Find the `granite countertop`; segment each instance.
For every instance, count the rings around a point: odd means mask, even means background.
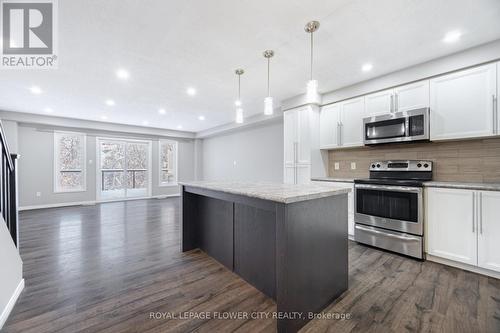
[[[460,182],[455,182],[433,181],[429,181],[424,183],[425,188],[426,187],[452,188],[459,189],[481,190],[492,191],[500,191],[500,183],[482,183]]]
[[[312,181],[316,181],[335,182],[346,182],[353,183],[354,181],[354,179],[350,178],[343,178],[325,177],[315,177],[311,178]]]
[[[181,185],[240,195],[266,200],[283,203],[290,203],[315,199],[337,195],[350,192],[352,190],[347,187],[334,187],[326,185],[316,184],[301,184],[297,185],[266,182],[247,182],[209,181],[195,181],[191,182],[180,182]]]

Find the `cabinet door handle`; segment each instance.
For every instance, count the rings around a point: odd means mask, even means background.
[[[395,93],[395,112],[399,110],[399,97],[398,93]]]
[[[476,203],[475,192],[473,192],[472,200],[473,206],[473,210],[472,227],[472,232],[475,233],[475,229],[476,211]]]
[[[341,140],[340,127],[340,122],[337,122],[337,146],[340,146],[341,145],[340,140]]]
[[[343,123],[341,121],[339,124],[339,145],[341,146],[343,145],[342,138],[343,140],[343,135],[342,131],[343,127]]]
[[[391,113],[394,112],[394,96],[395,95],[391,94],[390,99],[390,111]]]
[[[479,228],[481,236],[483,233],[483,213],[482,196],[482,192],[480,192],[479,195],[479,218],[480,228]]]

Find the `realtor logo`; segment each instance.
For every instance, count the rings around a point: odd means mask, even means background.
[[[0,0],[1,8],[2,49],[1,62],[1,68],[5,69],[12,68],[57,68],[57,40],[56,35],[57,29],[57,5],[56,0]]]

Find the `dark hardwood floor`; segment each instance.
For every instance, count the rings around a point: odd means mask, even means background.
[[[179,253],[179,203],[177,198],[109,203],[91,206],[48,209],[22,212],[20,216],[21,255],[24,262],[25,288],[2,331],[9,332],[190,332],[275,332],[276,321],[272,318],[223,320],[200,318],[203,313],[256,314],[263,316],[276,310],[274,302],[202,252],[196,250],[188,253]],[[350,319],[321,318],[312,321],[301,330],[309,332],[500,332],[500,280],[486,277],[430,262],[421,262],[363,246],[350,242],[349,247],[350,284],[348,291],[324,312],[325,316],[346,313]],[[151,312],[159,316],[186,313],[198,314],[198,318],[150,318]]]

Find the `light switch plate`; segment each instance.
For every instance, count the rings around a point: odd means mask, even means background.
[[[334,164],[334,168],[335,170],[339,170],[340,168],[339,162],[335,162]]]
[[[351,162],[351,170],[356,170],[356,162]]]
[[[41,197],[41,192],[36,192],[36,197]]]

